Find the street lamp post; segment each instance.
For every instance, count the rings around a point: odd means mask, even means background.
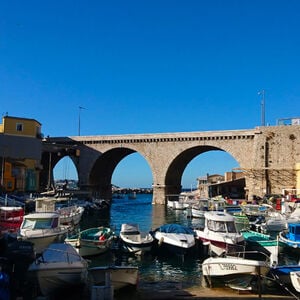
[[[79,106],[79,110],[78,121],[78,134],[80,137],[80,129],[81,123],[80,125],[81,118],[80,120],[81,114],[81,110],[86,108]]]
[[[257,94],[262,95],[261,104],[261,125],[264,126],[265,126],[265,90],[263,90],[261,91]]]

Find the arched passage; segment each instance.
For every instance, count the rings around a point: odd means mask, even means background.
[[[59,160],[54,167],[53,173],[54,171],[54,176],[55,180],[59,180],[70,179],[76,180],[78,179],[78,175],[76,167],[73,161],[70,156],[65,156]]]
[[[181,192],[181,191],[182,185],[181,187],[182,176],[185,169],[190,162],[192,160],[197,156],[205,152],[213,150],[218,150],[222,151],[224,150],[211,146],[196,146],[198,147],[193,147],[186,150],[182,152],[173,160],[168,169],[166,173],[165,180],[165,185],[167,190],[167,194],[177,194]]]
[[[112,198],[112,191],[111,187],[113,182],[111,182],[113,173],[116,167],[123,158],[137,151],[127,148],[119,147],[121,148],[115,148],[106,152],[99,156],[99,157],[94,164],[92,169],[90,173],[89,182],[91,186],[93,191],[97,193],[101,197],[108,199]]]

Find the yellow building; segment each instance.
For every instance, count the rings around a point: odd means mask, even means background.
[[[26,136],[30,137],[41,138],[41,123],[33,119],[24,118],[8,116],[4,116],[2,120],[2,124],[0,124],[0,133],[3,133],[9,135]]]
[[[41,154],[42,135],[41,132],[41,125],[37,120],[32,119],[8,116],[4,116],[0,125],[0,160],[1,164],[0,169],[1,171],[0,176],[1,180],[0,184],[4,190],[9,192],[16,191],[29,192],[38,190],[39,183],[38,181],[39,177]]]

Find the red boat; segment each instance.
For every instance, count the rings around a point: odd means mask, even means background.
[[[24,213],[24,209],[22,207],[12,206],[1,206],[0,209],[0,230],[3,231],[15,232],[19,229],[21,224],[23,220]]]

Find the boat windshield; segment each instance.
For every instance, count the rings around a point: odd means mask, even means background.
[[[47,229],[54,228],[57,226],[56,222],[57,221],[50,218],[51,219],[26,219],[23,224],[22,228],[25,229]]]
[[[231,222],[226,222],[227,230],[229,233],[235,233],[237,232],[235,224],[235,222],[229,221]]]
[[[236,233],[236,227],[234,221],[220,221],[208,220],[207,225],[209,230],[215,231],[218,232],[223,232]]]

